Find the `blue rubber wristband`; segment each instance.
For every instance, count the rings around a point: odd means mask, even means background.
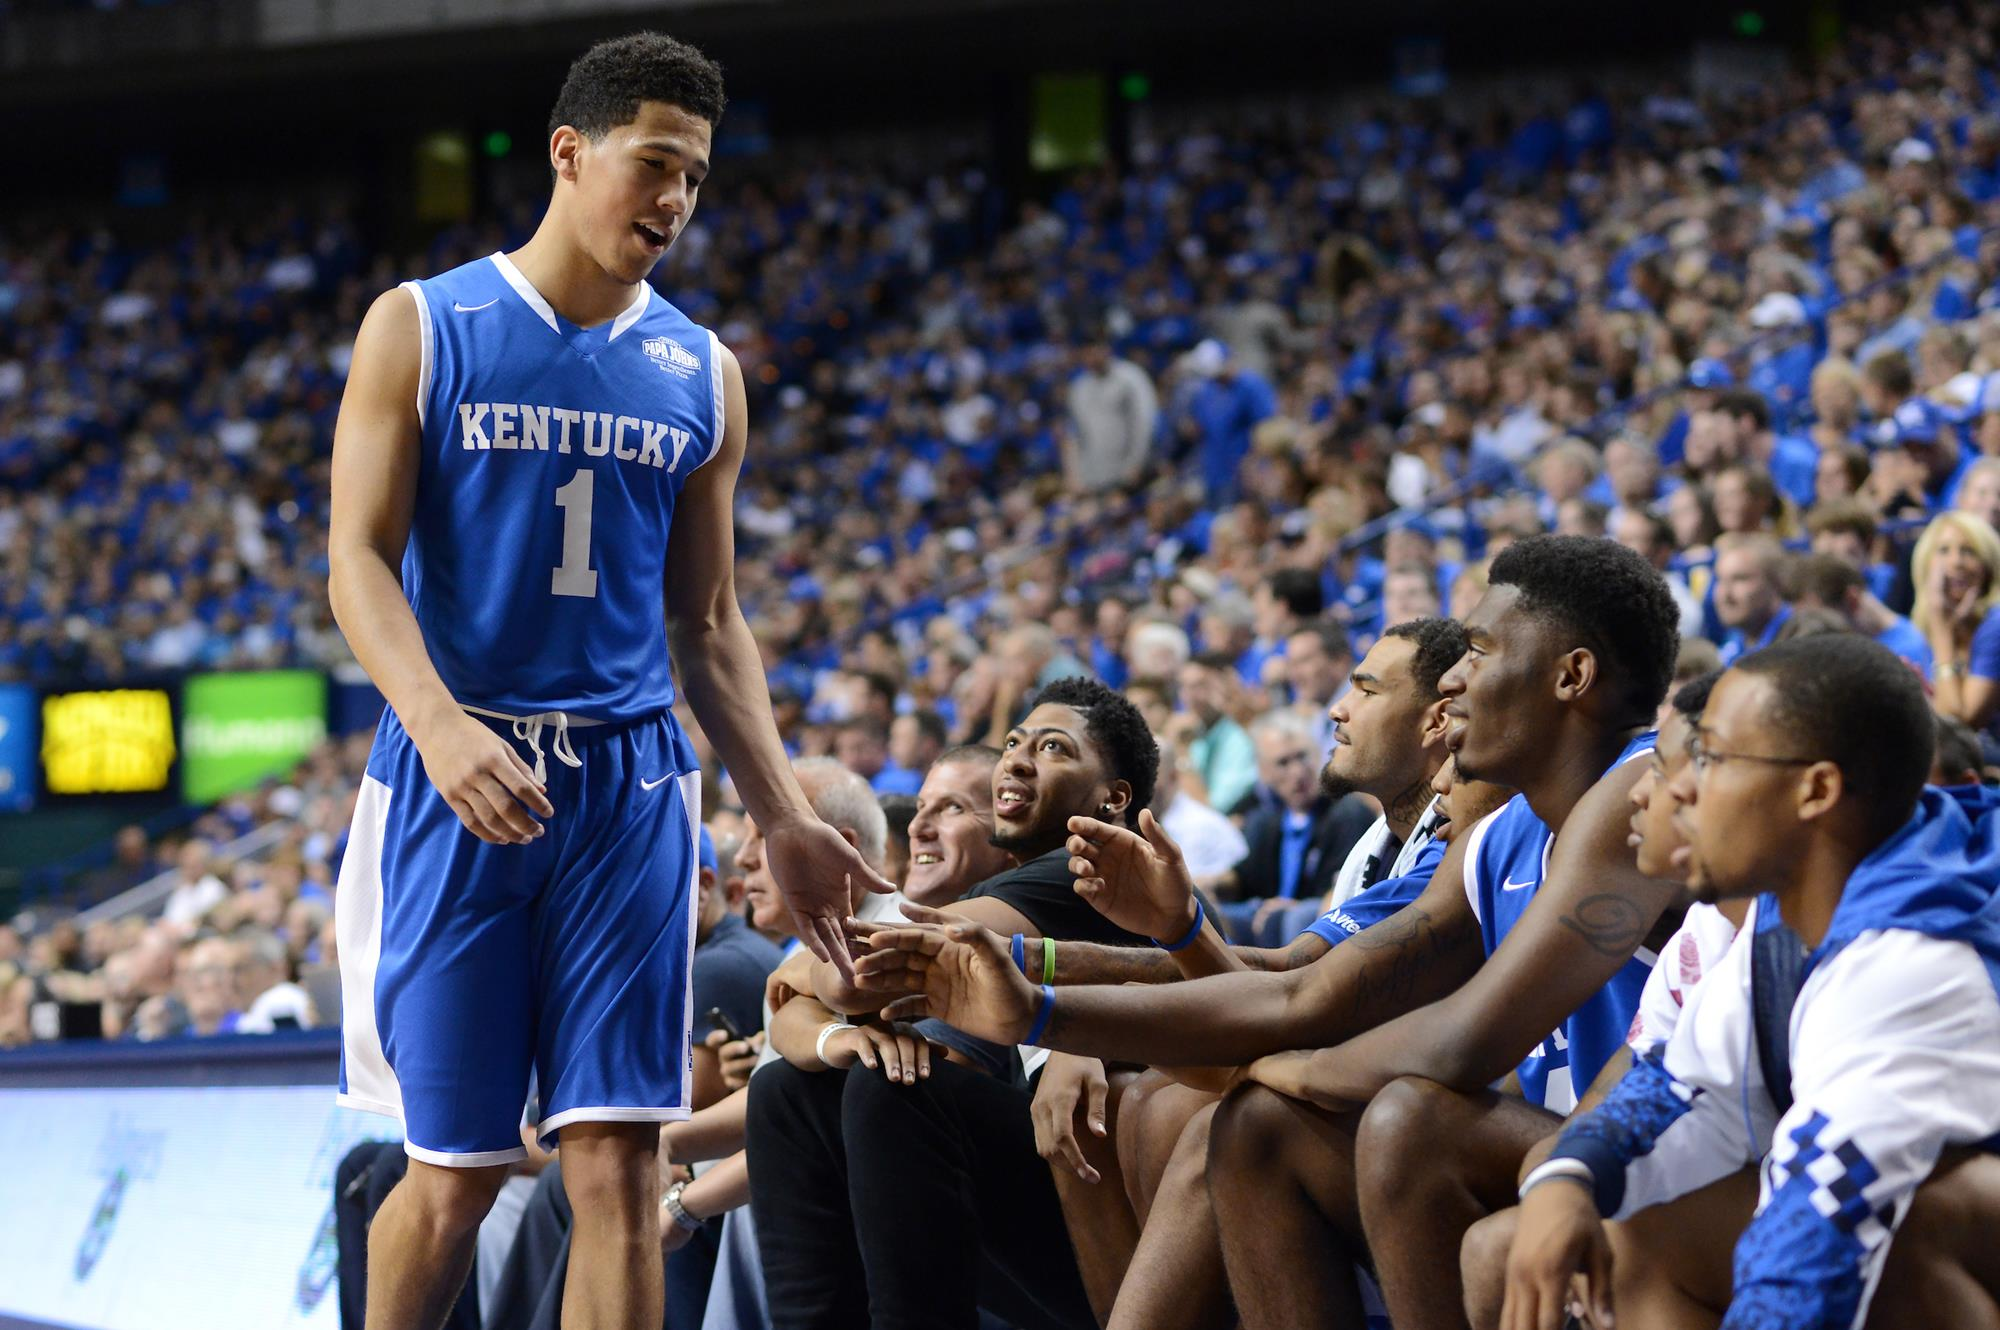
[[[1176,953],[1192,945],[1201,934],[1205,921],[1205,913],[1200,897],[1195,896],[1196,913],[1191,927],[1187,933],[1174,943],[1161,942],[1158,938],[1153,939],[1155,945],[1169,953]]]
[[[1040,997],[1036,1014],[1025,1041],[1028,1045],[1037,1045],[1045,1032],[1053,1013],[1055,998],[1053,986],[1048,984],[1039,985]]]
[[[1026,975],[1027,971],[1027,965],[1025,951],[1025,934],[1017,933],[1012,936],[1011,945],[1011,955],[1015,965]]]

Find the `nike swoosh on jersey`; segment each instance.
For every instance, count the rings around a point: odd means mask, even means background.
[[[658,787],[674,777],[670,775],[663,776],[651,781],[641,780],[640,785],[642,790],[649,791]]]
[[[474,306],[467,306],[454,300],[454,311],[459,312],[475,312],[492,306],[500,299],[496,297],[483,304]]]
[[[1538,880],[1534,879],[1518,882],[1510,879],[1503,881],[1502,891],[1515,891],[1527,889],[1535,886]]]

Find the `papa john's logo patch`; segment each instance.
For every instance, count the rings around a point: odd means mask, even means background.
[[[690,378],[702,370],[702,362],[691,352],[676,340],[664,337],[653,337],[645,340],[642,345],[644,352],[655,361],[663,371],[674,373],[685,379]]]

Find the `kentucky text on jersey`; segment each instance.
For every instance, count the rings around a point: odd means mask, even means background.
[[[560,316],[504,255],[496,254],[407,287],[418,302],[421,362],[416,406],[422,431],[421,470],[402,582],[440,677],[461,704],[519,717],[557,711],[599,721],[625,722],[666,712],[674,698],[663,614],[673,529],[684,487],[721,447],[725,354],[716,339],[647,285],[638,286],[628,307],[609,322],[584,329]]]
[[[462,402],[457,405],[460,447],[465,450],[537,451],[605,457],[676,472],[693,436],[690,431],[667,424],[613,413],[525,403]]]

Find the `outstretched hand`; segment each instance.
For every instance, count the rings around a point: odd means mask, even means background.
[[[901,908],[914,923],[905,926],[848,919],[847,928],[866,950],[855,963],[856,986],[865,991],[898,995],[880,1011],[884,1020],[912,1020],[933,1016],[977,1037],[1005,1044],[1020,1043],[1031,1027],[1039,993],[1011,958],[1007,943],[996,934],[975,923],[906,901]]]
[[[841,922],[853,912],[852,888],[857,882],[873,892],[893,892],[894,885],[875,871],[837,830],[817,818],[807,817],[783,824],[765,833],[765,860],[790,910],[798,937],[819,960],[831,962],[850,983],[855,973]]]
[[[1130,933],[1158,939],[1175,939],[1188,932],[1195,919],[1194,884],[1180,849],[1148,808],[1140,813],[1138,831],[1088,817],[1072,817],[1068,823],[1069,868],[1076,879],[1073,889],[1103,917]]]

